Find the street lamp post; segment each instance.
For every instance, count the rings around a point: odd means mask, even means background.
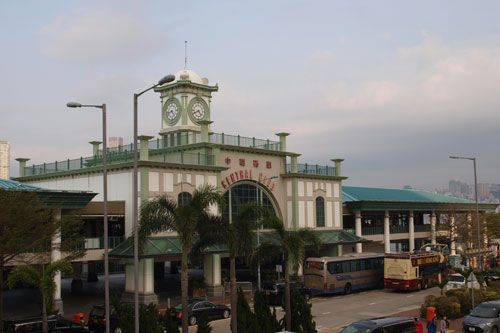
[[[477,182],[476,161],[476,157],[466,157],[450,156],[450,158],[455,159],[460,159],[471,160],[473,161],[474,171],[475,194],[475,196],[476,216],[477,230],[477,236],[478,258],[478,266],[479,270],[482,270],[482,266],[480,250],[480,229],[479,214],[478,203]]]
[[[258,260],[257,275],[258,273],[258,289],[260,292],[261,288],[261,277],[260,260]],[[259,193],[259,189],[258,185],[259,181],[257,180],[255,180],[256,188],[256,194],[257,204],[260,208]],[[257,245],[260,245],[260,234],[259,230],[260,228],[258,225],[257,228]],[[262,181],[278,178],[278,176],[272,176],[268,178],[264,178]]]
[[[109,268],[108,249],[109,251],[108,242],[108,225],[107,202],[107,154],[106,111],[106,104],[98,105],[83,105],[79,103],[73,102],[67,103],[67,107],[73,108],[88,107],[98,108],[102,110],[103,143],[103,208],[104,240],[104,258],[105,280],[105,310],[106,328],[106,332],[110,332],[110,321],[109,298]]]
[[[139,294],[138,290],[139,282],[138,265],[139,261],[138,248],[138,175],[137,177],[138,169],[137,141],[138,133],[138,97],[150,90],[160,85],[171,82],[175,80],[175,76],[171,74],[159,79],[158,83],[143,91],[134,95],[134,133],[133,145],[134,149],[133,158],[133,222],[134,244],[134,279],[135,283],[134,296],[135,332],[139,332]]]

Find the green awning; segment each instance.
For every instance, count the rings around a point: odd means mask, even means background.
[[[363,243],[371,242],[371,241],[344,230],[336,229],[338,230],[319,230],[313,231],[318,235],[322,242],[322,245],[338,245],[342,244]],[[274,232],[267,232],[263,231],[260,235],[262,241],[268,240],[272,242],[277,240],[277,234]]]
[[[160,236],[156,237],[155,236],[147,238],[143,253],[141,257],[145,258],[162,257],[179,257],[182,253],[182,247],[178,236]],[[134,258],[134,249],[133,238],[130,237],[115,248],[109,252],[109,257],[116,258]],[[216,245],[207,248],[204,252],[207,253],[222,253],[227,252],[226,247]]]

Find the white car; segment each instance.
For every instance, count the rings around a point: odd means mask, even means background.
[[[445,291],[457,289],[467,289],[471,287],[471,282],[466,282],[466,278],[462,275],[458,273],[456,273],[450,275],[450,280],[446,285],[444,288]],[[476,279],[475,281],[472,282],[472,285],[474,289],[480,289],[480,286]]]

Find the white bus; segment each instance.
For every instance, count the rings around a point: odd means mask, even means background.
[[[307,258],[304,267],[304,284],[316,294],[321,293],[341,293],[348,294],[353,290],[372,288],[384,288],[384,254],[376,253],[354,253],[336,257]]]

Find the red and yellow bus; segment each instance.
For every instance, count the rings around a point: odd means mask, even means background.
[[[447,246],[442,244],[432,245],[427,244],[422,247],[420,251],[386,254],[384,269],[384,286],[389,289],[404,290],[419,290],[428,288],[433,280],[440,282],[443,277],[447,276],[449,267],[449,252]]]

